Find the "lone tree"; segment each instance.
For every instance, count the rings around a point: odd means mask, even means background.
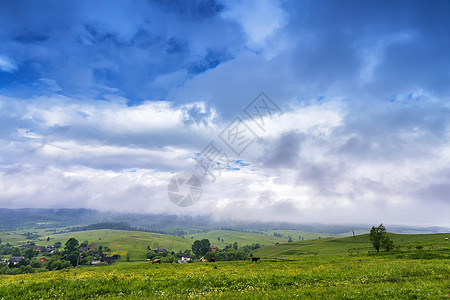
[[[210,242],[208,239],[204,239],[202,240],[197,240],[193,243],[192,247],[192,251],[197,257],[203,256],[208,252],[210,251]]]
[[[65,248],[66,253],[69,253],[74,251],[78,251],[78,248],[79,244],[78,240],[74,238],[70,238],[65,244]]]
[[[37,252],[34,249],[34,247],[30,247],[30,248],[26,250],[24,256],[29,259],[32,259],[36,254],[37,256]]]
[[[65,260],[69,261],[72,265],[73,266],[78,266],[79,252],[78,250],[79,244],[78,240],[74,238],[70,238],[65,244]]]
[[[377,227],[373,226],[370,231],[369,237],[372,243],[374,248],[379,252],[380,248],[382,247],[386,249],[388,251],[392,250],[394,246],[393,242],[387,235],[386,229],[383,224],[381,224]]]
[[[235,241],[233,244],[233,248],[234,250],[238,250],[238,243]]]

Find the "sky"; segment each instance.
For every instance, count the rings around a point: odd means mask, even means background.
[[[449,1],[252,0],[134,1],[0,1],[0,208],[84,208],[121,212],[190,215],[208,215],[221,220],[386,224],[450,226],[450,17]],[[201,184],[201,194],[194,205],[182,208],[171,202],[168,192],[169,184],[179,174],[195,175]],[[190,193],[184,185],[179,193]]]

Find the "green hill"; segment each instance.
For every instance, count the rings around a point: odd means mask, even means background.
[[[148,251],[147,247],[154,248],[164,248],[168,250],[177,252],[181,250],[190,249],[192,242],[181,237],[154,233],[135,231],[114,230],[106,229],[102,229],[100,230],[94,230],[63,233],[64,234],[49,235],[51,241],[47,242],[40,241],[35,244],[40,245],[46,245],[49,243],[53,244],[60,241],[63,245],[69,238],[73,237],[77,239],[80,243],[86,240],[91,244],[95,244],[109,247],[117,254],[125,255],[127,251],[130,252],[131,260],[144,260]]]
[[[15,245],[16,244],[22,244],[26,242],[26,237],[23,235],[18,234],[14,233],[0,233],[0,237],[2,241],[3,244],[8,243]]]
[[[84,266],[56,271],[16,275],[0,275],[0,299],[83,299],[100,298],[115,299],[170,298],[179,299],[189,297],[208,299],[289,299],[293,298],[310,299],[328,298],[333,299],[443,299],[449,296],[450,260],[450,242],[445,240],[450,234],[388,234],[403,251],[368,253],[372,248],[367,234],[356,236],[360,256],[348,254],[354,250],[354,238],[326,238],[281,244],[260,248],[254,252],[255,256],[285,258],[262,260],[256,263],[249,261],[218,261],[214,263],[196,262],[187,264],[167,263],[156,265],[143,261],[127,262],[123,260],[108,266]],[[93,230],[52,235],[49,243],[64,242],[71,237],[107,245],[117,251],[132,250],[132,259],[137,260],[145,254],[147,245],[158,243],[160,248],[189,247],[193,239],[144,232],[112,230]],[[217,231],[209,234],[221,234],[226,239],[248,237],[243,244],[250,244],[255,235],[231,231]],[[21,236],[1,235],[16,241]],[[198,234],[195,238],[209,237]],[[39,241],[42,246],[47,241]]]
[[[138,231],[117,230],[107,229],[96,230],[78,231],[54,234],[48,232],[37,239],[29,239],[25,235],[9,233],[0,234],[3,243],[10,243],[17,246],[33,241],[39,246],[46,246],[60,241],[64,248],[65,242],[72,237],[76,238],[80,243],[86,240],[91,244],[107,246],[113,250],[113,254],[119,254],[124,255],[129,252],[133,261],[146,259],[147,247],[154,248],[164,248],[168,250],[177,252],[191,249],[192,243],[196,240],[208,238],[212,244],[222,249],[227,245],[236,242],[240,246],[256,244],[265,245],[272,245],[288,241],[284,238],[258,234],[224,230],[216,230],[205,233],[198,233],[181,237],[170,235]],[[224,240],[219,242],[218,237]],[[47,237],[51,238],[47,243]]]
[[[193,234],[180,237],[169,235],[137,231],[128,231],[118,230],[102,229],[100,230],[95,230],[74,232],[70,232],[61,234],[49,235],[51,239],[49,243],[61,242],[63,244],[71,237],[75,237],[80,243],[85,240],[100,245],[107,246],[119,254],[125,254],[128,250],[131,255],[131,260],[140,260],[144,259],[147,252],[147,246],[154,248],[164,248],[168,250],[177,252],[191,249],[192,243],[196,240],[208,238],[212,244],[220,248],[222,248],[231,243],[238,242],[238,246],[250,245],[258,243],[262,245],[273,245],[278,242],[279,243],[287,242],[287,240],[282,238],[271,236],[242,232],[223,230],[217,230],[204,233]],[[36,245],[47,245],[47,241],[38,241]],[[224,239],[224,242],[218,242],[217,237]]]
[[[333,237],[345,237],[352,236],[352,231],[336,234],[321,232],[312,232],[301,230],[267,230],[262,232],[265,234],[272,235],[276,234],[280,235],[287,240],[290,238],[294,241],[305,240]],[[368,232],[368,230],[355,230],[355,234],[363,234]]]
[[[355,242],[353,237],[347,237],[345,238],[326,238],[314,240],[301,241],[281,244],[274,246],[264,247],[254,251],[254,256],[267,257],[293,257],[302,255],[313,254],[329,255],[334,254],[345,254],[351,252],[356,252],[355,247]],[[425,249],[431,249],[435,250],[444,249],[450,249],[450,242],[445,240],[450,234],[422,234],[418,235],[406,234],[395,234],[389,233],[390,238],[394,241],[395,246],[399,249],[407,250],[414,249],[418,246],[422,246]],[[373,249],[368,234],[356,236],[356,242],[359,252],[367,252]]]
[[[124,255],[129,251],[131,255],[131,260],[142,260],[146,258],[147,249],[148,245],[152,248],[164,248],[168,250],[177,252],[183,250],[190,249],[193,241],[180,237],[162,234],[137,231],[113,230],[105,229],[95,230],[71,232],[56,234],[49,234],[39,238],[38,240],[34,240],[37,246],[46,246],[60,241],[63,246],[69,238],[74,237],[81,243],[86,240],[91,244],[107,246],[113,250],[113,254],[119,254]],[[16,246],[23,244],[30,240],[23,235],[11,234],[0,234],[3,243],[10,243]],[[47,242],[47,237],[51,240]]]
[[[266,246],[254,251],[254,256],[267,257],[293,257],[312,254],[325,255],[355,253],[355,245],[353,237],[338,238],[332,237],[288,243],[286,237],[277,237],[269,235],[226,230],[215,230],[204,233],[197,233],[181,237],[163,234],[135,231],[103,229],[95,230],[61,233],[42,236],[36,241],[36,245],[43,246],[60,242],[64,245],[69,238],[74,237],[81,243],[86,240],[91,244],[107,246],[113,250],[115,254],[123,255],[130,251],[132,261],[144,260],[149,248],[164,248],[168,250],[177,252],[190,249],[193,242],[200,239],[209,239],[211,243],[219,248],[223,248],[227,245],[237,242],[239,246],[258,244]],[[398,249],[407,250],[414,249],[418,246],[422,246],[424,250],[450,249],[450,242],[443,239],[450,234],[421,234],[417,235],[407,234],[396,234],[388,233]],[[4,233],[0,235],[4,244],[8,242],[17,246],[29,241],[26,236],[22,235]],[[365,252],[373,250],[367,234],[355,236],[359,252]],[[50,237],[50,242],[46,241],[46,237]],[[314,234],[307,237],[315,237]]]
[[[193,240],[209,239],[212,244],[220,248],[223,248],[227,245],[232,243],[237,242],[239,246],[258,244],[266,246],[274,245],[277,243],[283,243],[287,242],[287,238],[277,237],[270,235],[266,235],[254,233],[248,233],[236,231],[226,230],[214,230],[204,233],[200,233],[185,235],[184,238]],[[220,241],[217,239],[220,238]]]

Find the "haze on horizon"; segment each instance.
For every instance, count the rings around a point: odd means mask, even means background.
[[[450,2],[446,1],[277,1],[267,0],[239,1],[201,0],[191,1],[103,1],[0,1],[0,208],[80,208],[139,213],[166,213],[182,215],[210,215],[218,219],[265,221],[425,225],[449,226],[450,188]],[[168,198],[168,183],[176,173],[203,173],[195,160],[211,142],[229,158],[215,179],[202,178],[201,198],[194,206],[177,207]],[[246,108],[263,91],[279,109],[260,126],[246,113]],[[223,142],[237,117],[244,121],[251,139],[236,152]]]

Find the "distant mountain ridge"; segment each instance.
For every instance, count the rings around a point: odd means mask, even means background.
[[[207,231],[214,229],[222,229],[257,233],[268,230],[300,230],[306,232],[311,232],[335,234],[342,234],[353,230],[368,231],[373,224],[300,224],[269,222],[248,222],[227,220],[221,221],[214,220],[208,216],[195,216],[197,217],[170,215],[130,214],[100,211],[88,209],[40,209],[28,208],[14,209],[0,208],[0,231],[53,228],[70,227],[74,226],[90,228],[94,224],[115,224],[122,223],[132,228],[138,228],[146,231],[163,232],[174,235],[181,235],[193,232]],[[420,233],[439,233],[450,232],[450,228],[434,226],[430,227],[389,225],[385,223],[389,232],[400,233],[407,233],[412,231]]]

